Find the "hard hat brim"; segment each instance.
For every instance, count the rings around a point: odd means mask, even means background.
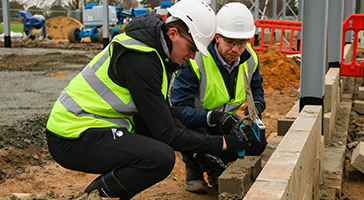
[[[222,31],[218,29],[220,28],[217,28],[217,33],[227,38],[236,39],[250,39],[254,37],[255,33],[255,28],[254,26],[253,30],[252,30],[248,32],[236,32],[224,30]]]
[[[195,44],[199,52],[201,52],[205,57],[209,57],[208,56],[207,46],[203,45],[201,42],[195,41]]]

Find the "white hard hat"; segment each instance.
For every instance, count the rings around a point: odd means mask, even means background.
[[[248,39],[253,37],[255,33],[254,17],[249,9],[244,4],[236,2],[230,2],[232,3],[225,4],[218,12],[216,16],[217,20],[217,33],[222,35],[228,38],[239,39]]]
[[[217,25],[215,14],[212,8],[208,4],[203,1],[199,0],[183,0],[179,1],[169,8],[167,8],[168,12],[175,18],[182,20],[187,26],[194,42],[195,42],[197,48],[201,53],[207,57],[208,55],[207,51],[207,47],[214,37],[216,30],[216,23]],[[169,21],[167,18],[167,23]]]

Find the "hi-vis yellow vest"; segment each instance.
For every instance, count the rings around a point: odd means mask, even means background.
[[[249,42],[246,49],[252,55],[247,61],[243,63],[238,66],[238,72],[235,83],[235,98],[231,100],[224,81],[219,69],[210,53],[208,59],[200,53],[197,53],[194,60],[190,59],[190,64],[199,81],[199,91],[198,95],[195,99],[195,109],[203,109],[214,110],[224,112],[235,113],[245,101],[246,99],[243,70],[245,70],[249,79],[249,83],[251,82],[251,78],[256,69],[258,65],[258,57],[256,53],[252,48]]]
[[[82,132],[90,128],[123,127],[131,131],[133,127],[131,122],[134,116],[138,111],[135,105],[128,89],[117,85],[108,77],[108,71],[113,51],[116,46],[120,48],[122,53],[125,49],[131,49],[142,52],[156,52],[160,59],[161,64],[163,68],[163,74],[162,93],[166,99],[168,87],[168,80],[164,64],[162,59],[156,50],[139,41],[128,36],[124,33],[117,36],[111,42],[108,47],[94,57],[90,62],[69,84],[61,93],[58,99],[55,103],[50,114],[47,124],[47,129],[63,137],[70,138],[78,138]],[[117,43],[121,45],[114,45]]]

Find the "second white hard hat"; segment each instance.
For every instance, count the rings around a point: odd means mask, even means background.
[[[249,39],[253,37],[255,33],[254,17],[249,9],[244,4],[236,2],[232,2],[224,5],[218,12],[216,16],[217,20],[217,33],[222,35],[228,38],[239,39]]]
[[[197,48],[201,53],[207,57],[208,55],[207,51],[207,47],[214,37],[216,31],[216,27],[217,23],[215,14],[213,10],[208,4],[203,1],[199,0],[182,0],[179,1],[169,8],[167,8],[168,12],[175,18],[181,19],[187,26],[194,42]]]

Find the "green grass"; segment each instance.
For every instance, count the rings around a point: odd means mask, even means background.
[[[24,28],[23,24],[10,24],[10,28],[12,32],[17,32],[24,33],[23,28],[24,30]],[[3,28],[3,24],[0,24],[0,34],[4,32]]]
[[[10,28],[12,32],[17,32],[24,33],[23,28],[24,30],[24,28],[23,24],[10,24]],[[3,28],[3,24],[1,22],[0,27],[0,33],[1,35],[4,31]],[[114,28],[119,28],[126,26],[126,24],[124,24],[120,27],[120,25],[118,25]]]

